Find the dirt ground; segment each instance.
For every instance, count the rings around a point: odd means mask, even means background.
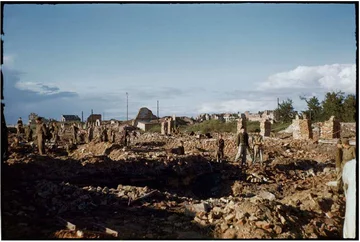
[[[335,145],[308,141],[297,141],[289,137],[265,138],[264,163],[248,164],[242,167],[233,161],[236,153],[235,134],[224,134],[226,162],[217,163],[215,159],[216,139],[198,139],[194,136],[185,135],[169,136],[145,133],[136,139],[132,139],[128,147],[107,142],[78,145],[71,153],[66,153],[64,142],[55,147],[48,143],[46,156],[40,156],[34,146],[28,143],[21,143],[10,148],[10,157],[2,166],[2,239],[96,238],[133,239],[259,238],[296,239],[308,238],[337,239],[342,238],[342,226],[344,218],[344,196],[327,183],[336,180],[334,156]],[[169,154],[169,149],[180,145],[180,140],[184,141],[185,155]],[[76,228],[69,226],[65,221],[70,222]],[[10,133],[10,141],[14,138]]]

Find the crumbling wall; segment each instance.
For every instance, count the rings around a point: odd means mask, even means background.
[[[269,120],[265,119],[260,122],[260,134],[264,137],[269,137],[271,132],[271,122]]]
[[[166,135],[171,134],[173,132],[174,128],[174,122],[172,118],[170,117],[171,118],[166,118],[161,124],[161,134]]]
[[[243,128],[244,126],[245,131],[247,130],[246,127],[247,120],[245,114],[241,114],[241,116],[238,121],[237,126],[237,133],[239,133],[242,126]]]
[[[167,127],[168,134],[171,134],[173,132],[174,128],[174,122],[172,118],[170,118],[167,120],[168,128]]]
[[[292,121],[293,129],[293,139],[312,139],[313,137],[311,125],[311,121],[308,119],[299,119],[299,117],[297,115],[295,120],[294,118]]]
[[[341,126],[339,120],[338,120],[333,116],[327,121],[325,121],[321,127],[320,132],[320,138],[323,139],[329,139],[340,138]]]

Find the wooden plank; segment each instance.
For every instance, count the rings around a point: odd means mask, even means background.
[[[75,231],[76,229],[76,225],[71,223],[72,222],[67,221],[64,219],[60,217],[56,217],[59,223],[67,228],[72,231]]]
[[[102,232],[105,232],[107,234],[114,236],[114,237],[118,237],[118,232],[114,230],[111,229],[99,224],[93,223],[92,224],[93,226],[98,229]]]

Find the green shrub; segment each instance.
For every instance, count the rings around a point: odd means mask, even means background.
[[[183,132],[191,132],[191,131],[195,132],[199,132],[202,134],[213,132],[236,132],[237,122],[235,121],[226,123],[218,120],[208,120],[201,123],[199,123],[189,126],[180,126],[180,130]]]
[[[161,125],[155,125],[151,127],[147,132],[154,133],[161,133]]]

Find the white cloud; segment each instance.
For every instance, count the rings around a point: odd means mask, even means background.
[[[355,64],[332,64],[334,65],[312,66],[299,66],[292,70],[275,74],[271,76],[264,82],[259,85],[259,90],[291,88],[295,91],[297,89],[307,89],[310,91],[315,88],[319,88],[326,92],[331,91],[336,91],[340,90],[349,93],[356,93],[356,68]]]
[[[256,112],[262,110],[263,110],[273,109],[275,105],[276,105],[274,101],[273,103],[269,102],[266,98],[261,98],[263,99],[256,99],[252,100],[246,99],[237,99],[219,102],[217,102],[205,103],[200,106],[198,110],[201,113],[222,113],[227,112],[232,113],[243,112],[247,111]]]
[[[217,113],[228,112],[233,113],[249,111],[253,112],[276,109],[277,103],[276,99],[279,97],[281,102],[288,98],[292,100],[294,108],[299,111],[306,109],[306,103],[299,98],[300,96],[309,97],[317,96],[321,102],[325,93],[331,91],[342,91],[348,94],[354,94],[356,91],[356,66],[353,64],[332,64],[334,65],[312,66],[299,66],[292,70],[285,72],[277,73],[273,75],[269,76],[267,80],[259,84],[257,90],[250,91],[240,90],[242,91],[233,90],[228,93],[228,100],[217,102],[212,102],[204,103],[197,108],[198,113]],[[230,97],[236,97],[233,99]]]

